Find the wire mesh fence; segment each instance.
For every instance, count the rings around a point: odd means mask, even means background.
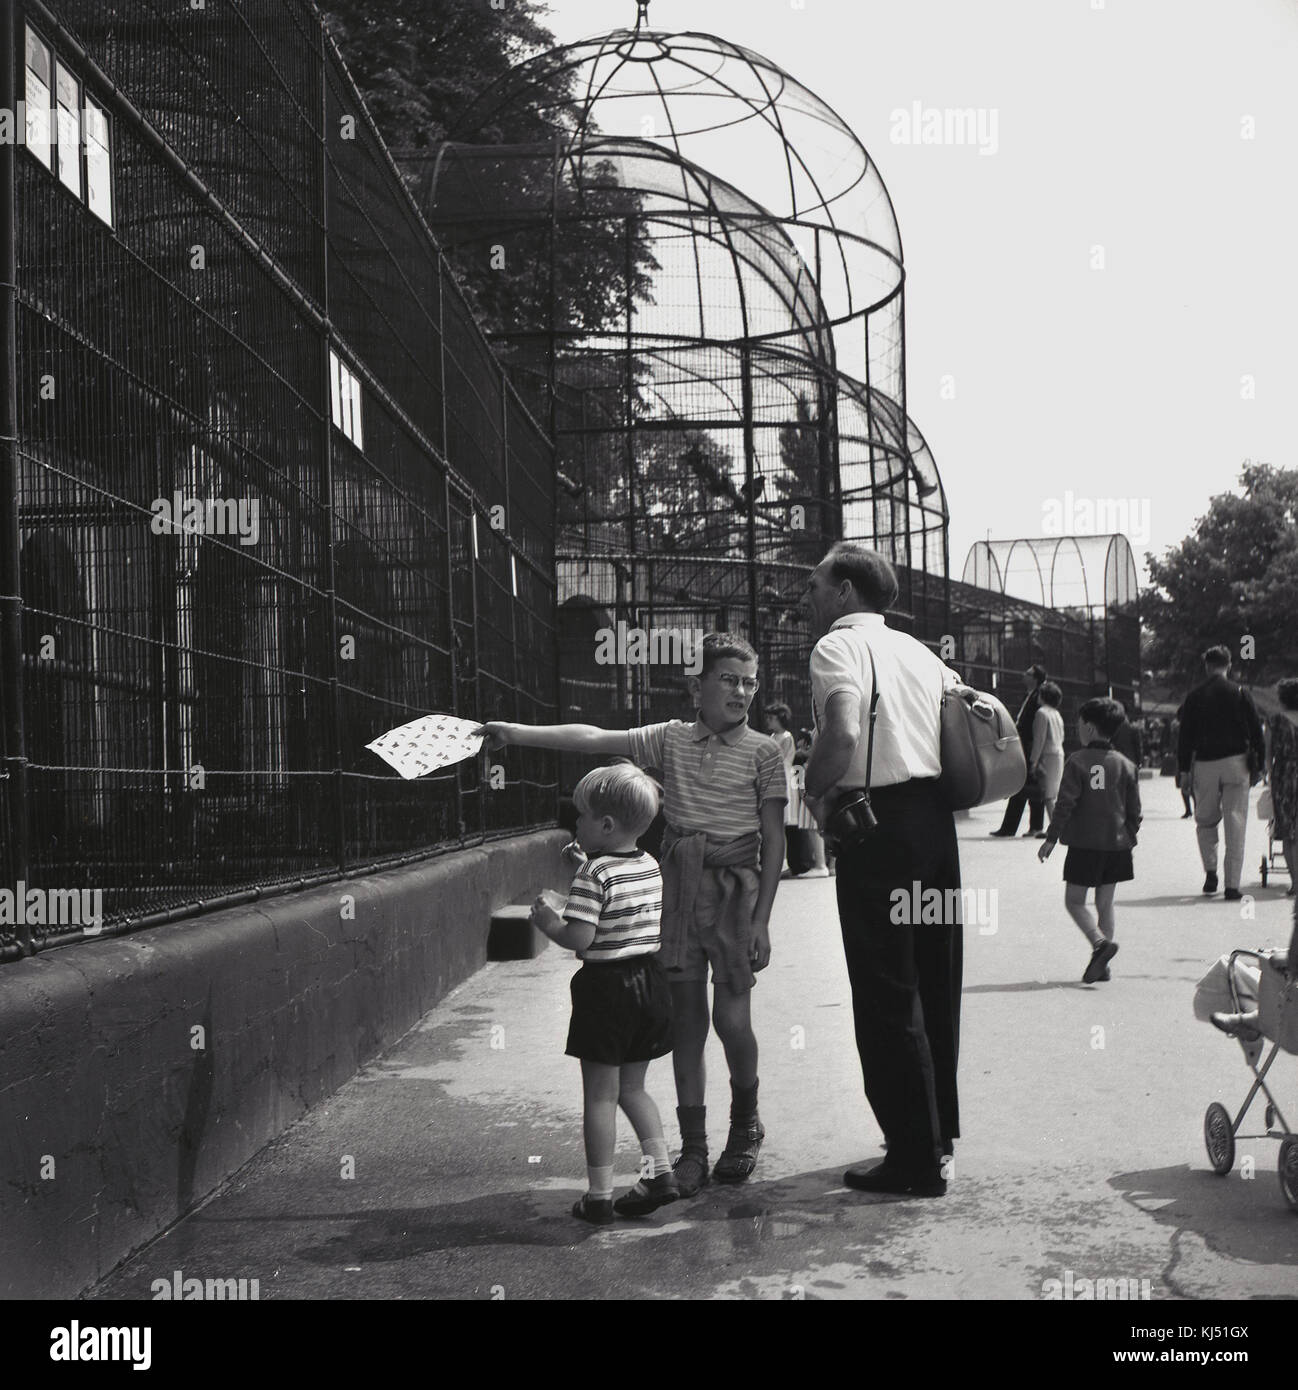
[[[474,763],[406,783],[363,747],[382,731],[432,711],[549,721],[556,716],[552,446],[501,371],[310,6],[302,0],[208,0],[203,9],[134,0],[28,0],[0,41],[30,110],[51,109],[50,135],[9,153],[16,204],[16,456],[5,480],[18,504],[21,653],[4,652],[5,798],[0,883],[102,893],[102,928],[116,930],[257,891],[314,881],[555,819],[557,775],[550,755],[529,754],[520,778],[494,791]],[[85,936],[85,923],[1,920],[0,957]],[[25,795],[13,735],[17,707],[25,727]],[[9,832],[19,815],[28,829],[26,854]]]

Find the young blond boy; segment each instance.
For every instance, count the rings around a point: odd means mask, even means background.
[[[556,943],[574,951],[584,963],[571,981],[572,1013],[566,1052],[581,1059],[584,1107],[583,1125],[589,1189],[573,1208],[573,1215],[592,1224],[608,1224],[615,1214],[644,1215],[678,1198],[679,1190],[669,1162],[660,1114],[644,1085],[648,1063],[671,1049],[671,1001],[667,980],[659,960],[662,881],[656,861],[635,844],[657,815],[659,800],[657,785],[638,769],[626,764],[591,771],[576,785],[577,841],[586,857],[577,868],[564,909],[559,914],[540,896],[533,905],[532,922]],[[617,1110],[620,1106],[631,1121],[644,1152],[644,1177],[615,1204],[612,1196]]]

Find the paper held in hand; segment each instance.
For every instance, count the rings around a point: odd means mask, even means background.
[[[478,753],[483,743],[482,737],[473,732],[479,724],[447,715],[430,715],[418,719],[387,732],[364,746],[386,760],[404,779],[412,779],[472,757]]]

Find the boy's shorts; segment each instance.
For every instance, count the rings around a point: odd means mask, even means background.
[[[671,982],[707,981],[710,964],[713,982],[737,991],[752,989],[756,978],[751,968],[752,923],[758,895],[759,875],[754,869],[731,867],[723,872],[742,877],[741,910],[727,921],[720,911],[723,891],[718,871],[704,870],[693,907],[693,929],[686,932],[679,954],[679,965],[668,973]]]
[[[672,1051],[672,1017],[670,987],[657,953],[583,965],[571,979],[572,1014],[566,1049],[567,1055],[608,1065],[647,1062]]]

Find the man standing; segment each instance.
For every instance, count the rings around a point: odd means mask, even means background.
[[[1125,718],[1110,740],[1115,750],[1127,757],[1138,770],[1143,766],[1143,745],[1140,730],[1129,718]]]
[[[1035,836],[1042,831],[1044,823],[1044,802],[1036,779],[1029,776],[1023,788],[1009,799],[1000,829],[990,833],[996,837],[1012,837],[1016,835],[1025,803],[1030,807],[1028,835]],[[1047,677],[1046,669],[1037,663],[1022,674],[1027,695],[1016,718],[1016,727],[1025,752],[1032,748],[1034,719],[1041,702],[1040,690]]]
[[[1192,782],[1198,843],[1205,873],[1204,894],[1217,892],[1218,823],[1225,821],[1224,899],[1239,900],[1250,787],[1256,782],[1265,763],[1265,741],[1259,717],[1250,694],[1227,679],[1231,657],[1225,646],[1213,646],[1202,655],[1207,679],[1189,693],[1184,704],[1178,742],[1178,786]]]
[[[810,576],[805,600],[818,640],[809,663],[817,734],[804,776],[808,799],[824,827],[839,807],[868,787],[878,828],[862,838],[839,840],[837,867],[837,902],[852,993],[856,1038],[867,1096],[888,1145],[882,1164],[849,1168],[843,1182],[859,1190],[933,1197],[946,1193],[942,1164],[959,1132],[956,1074],[963,947],[959,903],[960,865],[954,819],[939,790],[941,698],[959,678],[919,641],[886,626],[883,614],[897,598],[897,580],[886,558],[862,546],[836,544]],[[940,921],[914,920],[913,905],[932,887],[943,893]],[[875,686],[876,671],[879,696],[871,755],[870,708]]]

